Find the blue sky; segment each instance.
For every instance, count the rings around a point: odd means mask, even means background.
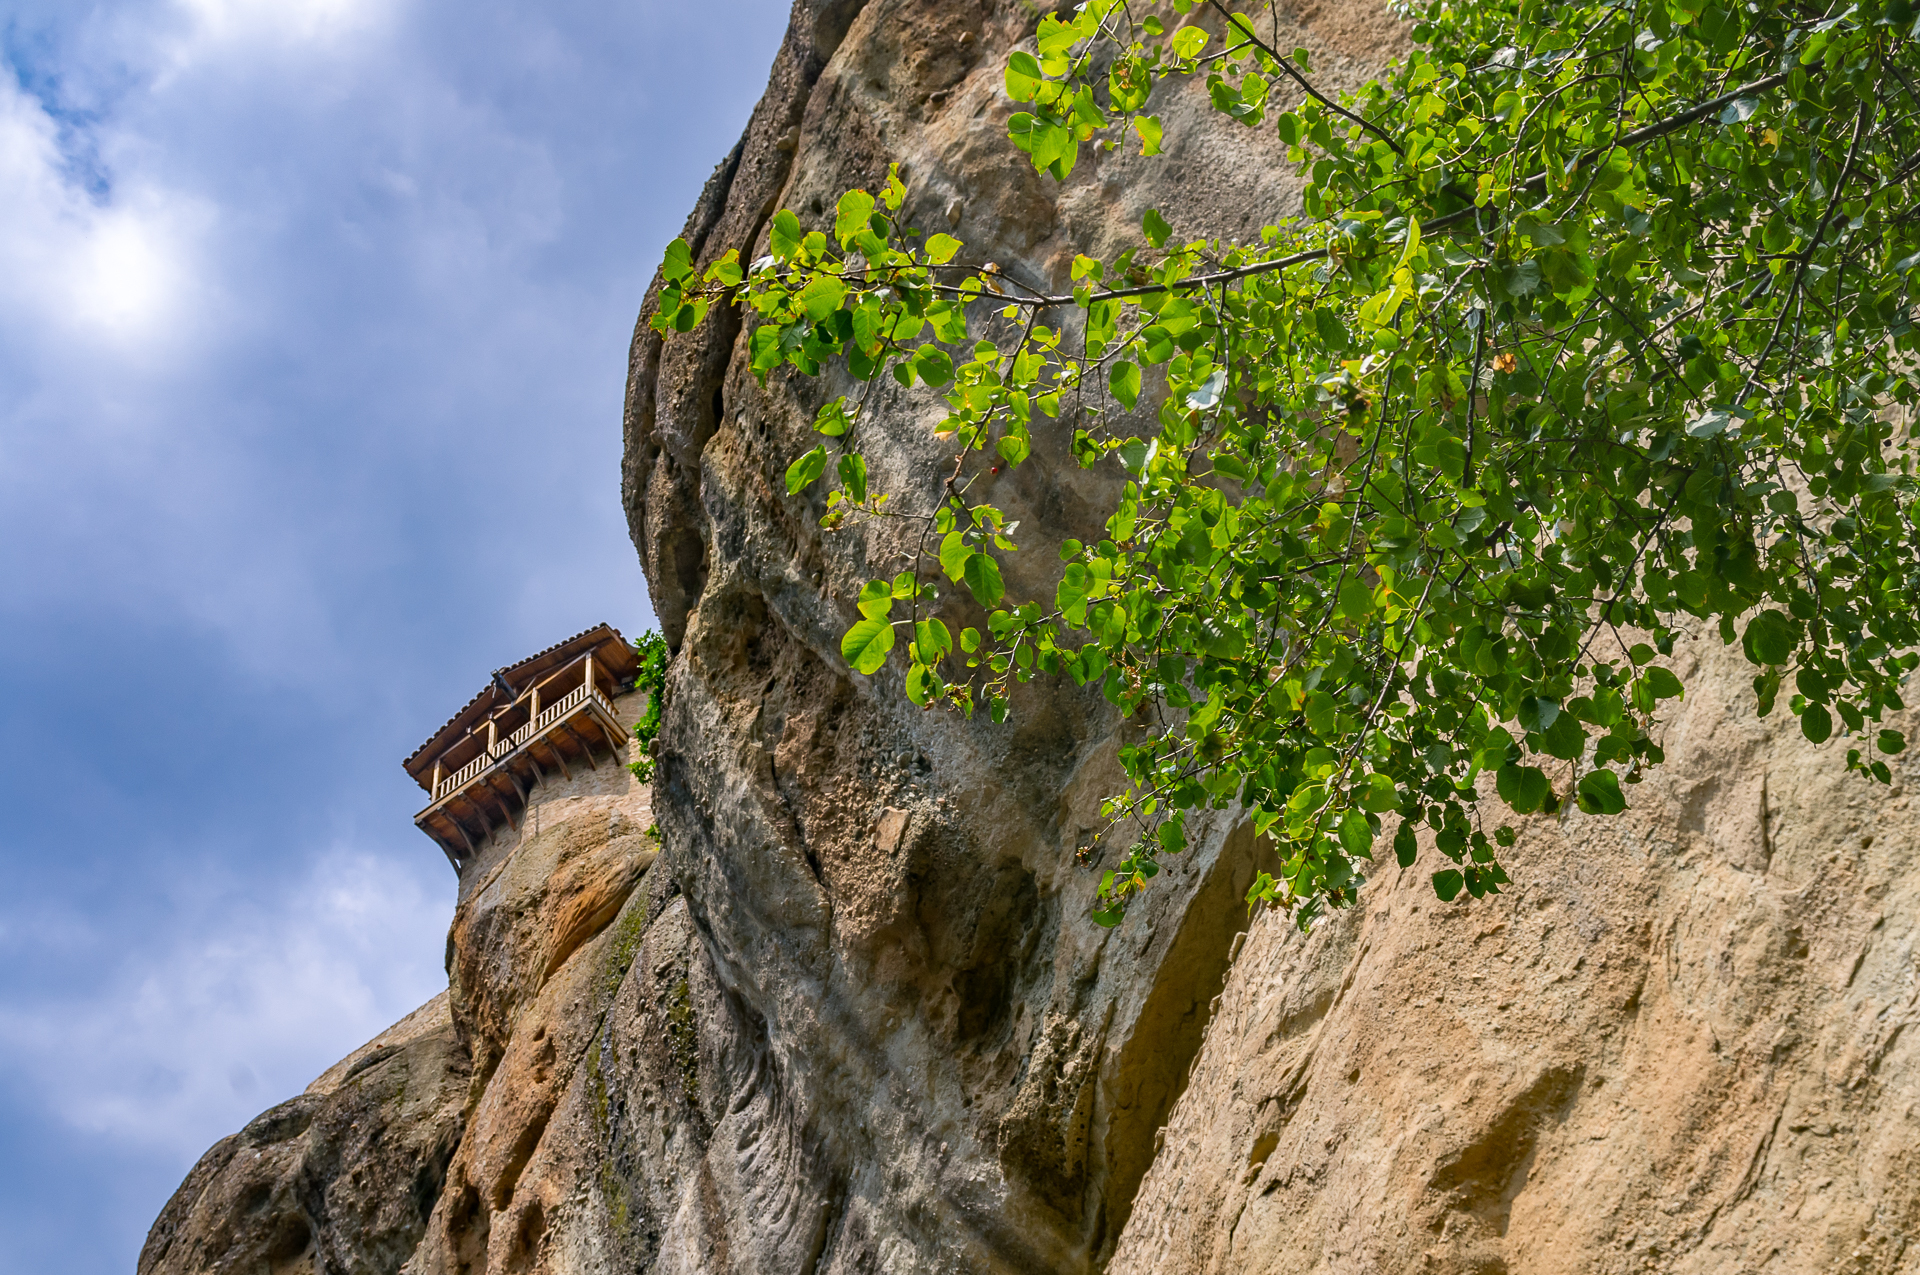
[[[108,0],[2,0],[0,10],[0,709],[0,1213],[0,1273],[127,1273],[152,1217],[199,1153],[445,984],[440,962],[454,881],[440,853],[409,821],[420,800],[398,763],[500,665],[605,618],[632,634],[652,620],[618,501],[620,411],[630,325],[654,265],[761,90],[786,14],[774,0]]]

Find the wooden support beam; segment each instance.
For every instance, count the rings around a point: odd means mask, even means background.
[[[462,796],[474,814],[481,820],[483,827],[481,838],[482,843],[492,834],[494,828],[491,813],[478,798],[475,789],[477,785],[471,783],[457,795]],[[449,804],[448,811],[464,829],[464,822],[453,816]]]
[[[481,817],[486,829],[485,837],[490,837],[498,826],[494,818],[495,812],[489,803],[481,798],[483,794],[497,802],[497,795],[492,792],[483,775],[468,785],[464,791],[475,812]]]
[[[571,722],[562,724],[561,729],[565,731],[568,736],[580,744],[592,770],[597,771],[598,762],[594,757],[591,742],[574,730]]]
[[[569,767],[563,750],[559,748],[552,735],[552,733],[542,739],[553,753],[568,781],[571,781],[571,771]]]
[[[489,797],[499,804],[508,824],[514,831],[518,832],[518,822],[511,804],[493,785],[492,781],[497,771],[489,771],[485,779],[484,785]]]

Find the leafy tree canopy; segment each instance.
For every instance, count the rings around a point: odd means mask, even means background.
[[[1095,919],[1111,925],[1185,837],[1189,811],[1236,806],[1276,843],[1281,864],[1250,896],[1310,919],[1353,899],[1384,832],[1403,867],[1417,858],[1416,827],[1433,828],[1439,897],[1498,892],[1511,811],[1617,813],[1660,750],[1651,731],[1660,705],[1685,693],[1664,659],[1680,634],[1704,630],[1744,647],[1761,715],[1784,703],[1810,741],[1847,736],[1846,765],[1885,783],[1903,737],[1879,726],[1920,657],[1912,437],[1917,387],[1911,275],[1920,265],[1920,25],[1909,1],[1485,0],[1411,5],[1413,52],[1374,84],[1338,99],[1317,87],[1307,51],[1279,48],[1267,12],[1205,0],[1087,0],[1007,61],[1011,142],[1060,180],[1088,147],[1161,149],[1156,84],[1201,76],[1223,127],[1272,128],[1305,176],[1303,215],[1265,227],[1251,243],[1180,239],[1158,211],[1117,259],[1077,258],[1070,294],[1052,295],[898,223],[903,183],[844,195],[829,226],[775,214],[768,255],[747,266],[731,251],[700,273],[682,241],[668,251],[656,329],[689,331],[715,302],[750,307],[755,373],[843,366],[857,388],[819,410],[821,442],[786,470],[790,493],[827,481],[825,520],[907,518],[923,546],[916,569],[864,587],[842,653],[863,674],[903,654],[912,699],[1005,719],[1012,682],[1066,674],[1152,726],[1122,757],[1131,784],[1106,813],[1147,834],[1104,877]],[[1058,431],[1083,466],[1124,469],[1125,491],[1106,519],[1060,547],[1063,569],[1052,597],[1008,597],[1000,566],[1018,531],[984,496],[991,473],[1026,462],[1036,431]],[[872,491],[861,446],[883,377],[943,392],[954,459],[937,491]],[[933,601],[952,585],[986,609],[985,629],[949,630]]]

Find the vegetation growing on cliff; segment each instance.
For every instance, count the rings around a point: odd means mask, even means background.
[[[1498,891],[1513,827],[1490,810],[1616,812],[1660,750],[1650,731],[1659,704],[1684,692],[1663,656],[1696,629],[1744,646],[1761,714],[1784,700],[1810,741],[1847,736],[1846,764],[1886,783],[1903,737],[1878,727],[1920,658],[1920,561],[1911,448],[1917,390],[1910,276],[1920,265],[1920,62],[1909,0],[1829,5],[1651,0],[1412,5],[1412,55],[1362,92],[1337,100],[1317,86],[1307,53],[1278,46],[1276,18],[1209,0],[1149,6],[1090,0],[1064,17],[1048,16],[1006,67],[1013,144],[1062,181],[1086,147],[1161,149],[1154,88],[1164,78],[1203,77],[1221,127],[1273,128],[1305,176],[1304,213],[1244,243],[1180,239],[1158,211],[1116,259],[1077,258],[1070,293],[1052,294],[897,224],[904,185],[846,193],[829,228],[776,213],[767,256],[747,267],[731,252],[698,274],[684,242],[669,249],[655,328],[688,331],[715,301],[751,307],[753,370],[844,368],[864,388],[826,403],[815,425],[826,441],[792,461],[790,492],[834,475],[825,519],[909,519],[923,550],[915,569],[865,586],[842,654],[869,675],[902,646],[913,700],[1006,716],[1009,685],[1036,675],[1071,675],[1157,727],[1122,755],[1132,784],[1107,810],[1151,831],[1104,880],[1097,919],[1109,925],[1184,840],[1187,811],[1240,804],[1284,861],[1252,891],[1308,923],[1323,905],[1350,903],[1383,831],[1404,867],[1417,858],[1416,827],[1433,828],[1440,897]],[[1124,468],[1125,493],[1105,521],[1060,547],[1064,570],[1052,598],[1008,598],[999,565],[1019,530],[982,495],[1042,430],[1060,432],[1083,465]],[[871,491],[861,441],[880,378],[944,391],[954,459],[936,492]],[[965,588],[989,615],[955,634],[934,612],[945,583]]]
[[[641,716],[632,729],[638,744],[637,755],[627,768],[643,783],[650,782],[654,769],[653,745],[660,731],[666,671],[669,655],[665,639],[656,631],[649,630],[633,643],[641,664],[633,686],[647,696],[647,702]]]

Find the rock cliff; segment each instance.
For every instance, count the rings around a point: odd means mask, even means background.
[[[1908,798],[1845,777],[1835,756],[1754,717],[1737,655],[1710,641],[1681,653],[1702,675],[1666,727],[1669,760],[1620,819],[1534,819],[1510,863],[1519,887],[1497,899],[1439,905],[1420,871],[1388,871],[1310,938],[1240,902],[1259,852],[1245,829],[1214,823],[1115,931],[1086,919],[1100,864],[1089,843],[1126,729],[1095,694],[1034,683],[1007,727],[913,709],[896,675],[852,676],[837,650],[860,581],[903,566],[903,545],[878,534],[820,531],[818,504],[781,484],[826,386],[747,374],[737,319],[664,343],[639,326],[628,385],[624,494],[635,539],[673,652],[654,789],[608,768],[541,788],[522,823],[466,868],[448,947],[450,992],[207,1155],[157,1222],[140,1271],[906,1273],[1920,1270],[1920,1054],[1913,945],[1920,839]],[[1242,232],[1291,210],[1297,192],[1269,139],[1208,117],[1200,86],[1169,92],[1167,157],[1097,156],[1056,187],[1005,143],[1000,68],[1038,11],[1010,0],[799,0],[763,100],[687,222],[697,259],[760,253],[775,208],[821,219],[845,186],[874,184],[899,160],[910,189],[905,215],[1036,283],[1060,284],[1075,245],[1119,243],[1153,205],[1183,234]],[[1104,489],[1045,438],[992,496],[1027,528],[1010,586],[1050,589],[1045,541],[1081,523]],[[1325,76],[1350,84],[1397,51],[1402,34],[1383,7],[1325,2],[1286,10]],[[920,487],[940,456],[926,399],[899,392],[869,450],[881,485]]]

